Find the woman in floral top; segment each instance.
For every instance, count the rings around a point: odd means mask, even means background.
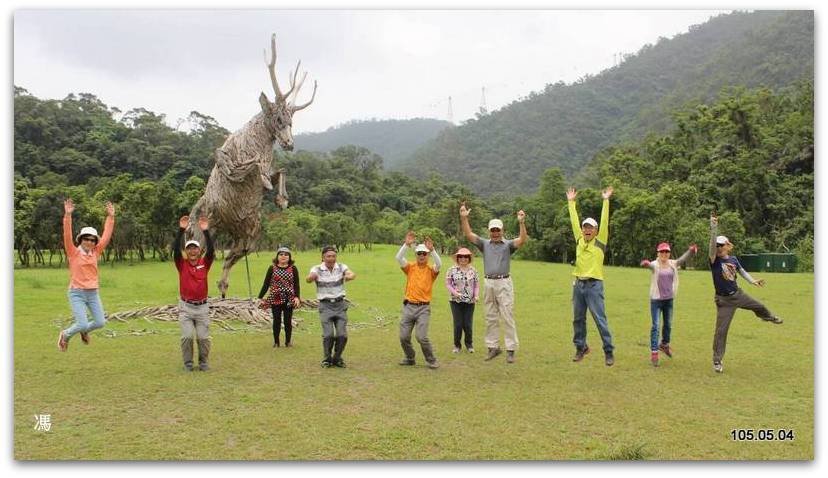
[[[284,319],[285,337],[285,347],[291,347],[292,320],[293,309],[300,306],[300,286],[297,269],[294,265],[290,249],[286,247],[280,247],[277,251],[277,255],[268,269],[258,298],[262,299],[267,292],[267,298],[262,301],[261,308],[271,308],[273,319],[273,327],[274,347],[280,347],[280,336],[282,315]]]
[[[472,255],[470,250],[466,248],[460,248],[455,254],[455,265],[448,269],[446,276],[446,286],[450,295],[450,303],[454,326],[454,346],[453,353],[459,353],[461,349],[461,338],[465,333],[465,345],[469,353],[474,353],[472,328],[474,308],[479,296],[479,277],[475,268],[471,266]]]

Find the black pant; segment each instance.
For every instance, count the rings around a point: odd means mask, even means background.
[[[473,318],[475,303],[463,303],[450,301],[451,310],[453,318],[454,330],[454,345],[457,349],[461,347],[461,337],[465,332],[465,344],[467,349],[473,347],[473,339],[472,330]]]
[[[271,309],[273,317],[273,331],[274,343],[278,345],[281,326],[281,320],[280,316],[283,315],[284,319],[285,337],[285,343],[287,344],[291,343],[292,325],[292,318],[293,308],[287,304],[271,305]]]

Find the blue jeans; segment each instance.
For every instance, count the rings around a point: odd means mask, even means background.
[[[657,300],[651,299],[650,304],[652,323],[650,338],[651,351],[658,351],[658,345],[659,311],[662,312],[663,318],[662,343],[666,344],[670,343],[672,313],[673,307],[673,299]]]
[[[598,329],[602,339],[604,354],[611,354],[614,349],[605,311],[604,300],[604,290],[603,281],[599,280],[584,281],[576,279],[573,288],[573,297],[572,295],[574,317],[573,322],[574,335],[573,342],[578,350],[583,350],[587,347],[586,338],[587,331],[586,324],[586,310],[589,309]]]
[[[68,291],[68,296],[74,319],[74,322],[68,329],[64,330],[64,336],[67,341],[74,335],[81,332],[89,332],[96,329],[104,327],[105,323],[104,310],[98,293],[98,289],[76,289],[70,288]],[[92,313],[93,323],[89,324],[87,316],[87,309]]]

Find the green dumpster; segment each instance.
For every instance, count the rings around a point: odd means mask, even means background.
[[[743,254],[738,256],[739,261],[745,270],[749,272],[759,272],[763,271],[763,263],[761,258],[759,254]]]

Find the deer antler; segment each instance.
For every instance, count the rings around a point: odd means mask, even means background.
[[[314,81],[314,87],[311,99],[306,103],[302,105],[298,106],[292,106],[291,109],[294,112],[304,109],[312,103],[315,97],[315,95],[317,88],[317,83],[315,79]],[[303,75],[302,81],[304,81],[304,77]]]
[[[265,49],[265,58],[268,68],[272,84],[276,97],[276,102],[284,101],[287,95],[283,95],[279,87],[275,71],[276,55],[276,35],[272,33],[271,42],[271,52],[272,50],[271,58],[269,64],[267,61],[267,53]]]
[[[301,64],[301,60],[299,60],[293,74],[290,78],[290,88],[284,96],[287,99],[294,91],[296,84],[296,78],[298,75],[299,68]],[[298,87],[294,93],[298,94]],[[301,81],[300,86],[301,88]]]

